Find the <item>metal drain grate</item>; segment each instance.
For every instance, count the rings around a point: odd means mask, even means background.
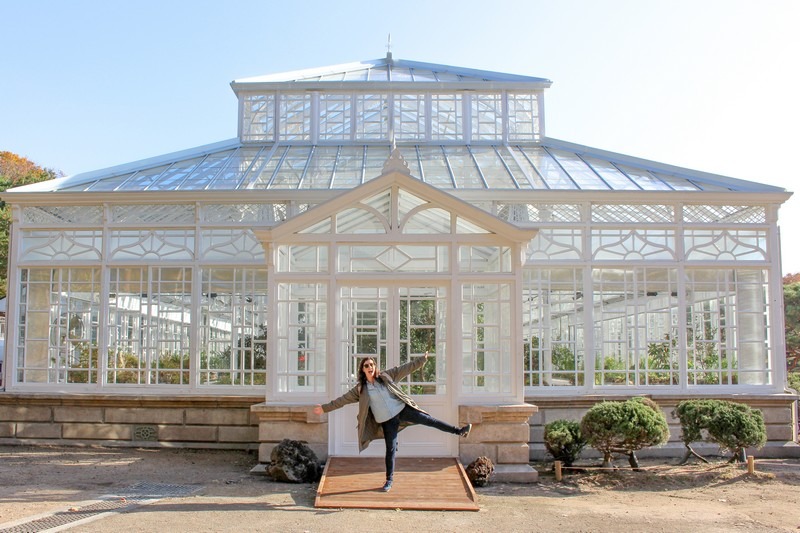
[[[103,496],[102,501],[83,506],[71,511],[62,511],[26,522],[0,529],[0,533],[32,533],[44,531],[97,516],[104,513],[126,511],[144,504],[167,498],[188,496],[203,487],[187,485],[177,485],[140,482],[124,489],[115,495]]]

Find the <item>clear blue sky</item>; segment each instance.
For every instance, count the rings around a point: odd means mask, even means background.
[[[0,150],[9,150],[70,175],[231,138],[236,136],[236,101],[228,84],[232,79],[382,57],[391,32],[393,57],[549,78],[555,83],[546,94],[546,134],[552,137],[653,160],[798,190],[800,139],[800,0],[560,0],[352,1],[158,0],[114,1],[0,0]],[[794,197],[781,209],[784,273],[800,271],[800,247],[794,241],[800,226],[800,199]]]

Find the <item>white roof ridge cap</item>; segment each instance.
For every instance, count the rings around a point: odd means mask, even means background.
[[[269,82],[272,81],[290,81],[337,73],[346,72],[363,68],[372,68],[387,64],[387,60],[385,58],[373,60],[365,60],[321,67],[315,67],[284,72],[268,74],[236,79],[232,83],[236,84]]]
[[[422,69],[494,81],[514,81],[535,82],[552,84],[551,79],[524,75],[484,70],[411,60],[382,58],[371,60],[365,60],[321,67],[316,67],[285,72],[261,75],[233,80],[232,85],[295,81],[299,82],[318,77],[334,74],[342,74],[359,69],[384,67]]]

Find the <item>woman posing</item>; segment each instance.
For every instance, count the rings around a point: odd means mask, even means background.
[[[380,372],[374,358],[366,357],[360,361],[358,372],[358,383],[341,397],[323,405],[318,405],[313,409],[316,414],[326,413],[352,403],[359,402],[358,421],[359,452],[365,450],[372,440],[383,437],[386,445],[385,465],[386,469],[386,481],[381,490],[388,491],[392,488],[398,432],[409,425],[420,424],[464,437],[468,436],[472,426],[471,423],[459,428],[434,418],[424,411],[405,393],[395,383],[424,365],[428,357],[427,351],[424,356],[402,365]]]

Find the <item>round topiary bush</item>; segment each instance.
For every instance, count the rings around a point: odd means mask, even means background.
[[[544,441],[547,451],[553,456],[554,460],[561,461],[566,466],[571,466],[578,457],[587,443],[581,433],[579,422],[563,419],[559,419],[545,425],[544,432]]]
[[[730,461],[743,460],[745,447],[761,448],[766,442],[766,429],[762,412],[740,403],[722,400],[705,399],[707,400],[686,400],[679,403],[673,414],[679,418],[682,430],[681,438],[688,450],[687,460],[691,454],[701,458],[691,447],[691,443],[703,440],[703,430],[706,430],[706,440],[718,444],[721,449],[730,451],[734,454]]]
[[[613,467],[613,453],[622,453],[628,455],[631,466],[637,469],[639,465],[634,451],[647,447],[665,443],[669,437],[669,431],[666,419],[659,406],[650,399],[638,397],[622,402],[602,402],[589,409],[582,419],[580,429],[588,444],[603,453],[603,467]]]

